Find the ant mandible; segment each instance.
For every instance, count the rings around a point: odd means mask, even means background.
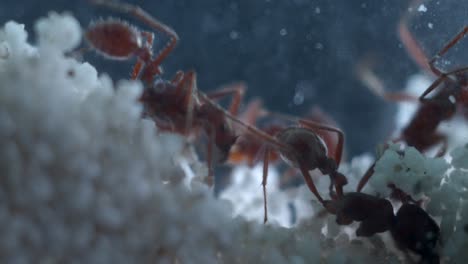
[[[183,72],[179,70],[171,80],[156,79],[162,74],[161,64],[175,47],[179,38],[173,29],[154,18],[138,6],[125,3],[107,0],[94,0],[92,3],[112,9],[121,13],[130,15],[153,29],[164,33],[169,37],[169,41],[155,57],[152,49],[154,34],[147,31],[142,31],[128,23],[113,19],[103,20],[91,24],[85,33],[85,37],[92,48],[106,57],[117,60],[137,59],[131,74],[131,78],[141,80],[145,88],[139,100],[144,106],[143,115],[152,119],[160,130],[178,133],[186,136],[195,135],[202,131],[207,135],[208,139],[207,153],[208,173],[207,183],[211,186],[213,182],[213,151],[215,145],[220,155],[219,161],[224,161],[227,157],[230,149],[236,140],[237,136],[228,119],[226,119],[224,110],[215,106],[214,100],[230,95],[232,99],[229,109],[229,114],[236,115],[245,89],[242,84],[235,84],[213,92],[200,98],[202,92],[197,89],[196,73],[193,71]]]

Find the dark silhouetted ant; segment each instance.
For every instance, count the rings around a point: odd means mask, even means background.
[[[153,56],[152,46],[154,37],[153,33],[146,31],[141,31],[136,27],[120,20],[110,19],[96,22],[90,25],[85,33],[85,37],[92,48],[110,59],[123,60],[134,58],[138,59],[132,70],[131,78],[141,80],[144,84],[144,90],[139,100],[144,106],[144,116],[153,119],[160,130],[177,133],[187,136],[198,135],[201,130],[208,136],[207,159],[209,174],[207,180],[210,186],[213,182],[213,167],[214,145],[219,153],[218,161],[224,161],[228,156],[231,146],[235,143],[237,136],[229,121],[225,116],[225,111],[219,107],[214,107],[213,101],[229,95],[233,96],[229,109],[229,113],[236,116],[245,89],[242,84],[234,84],[201,97],[202,92],[197,89],[196,73],[192,71],[184,72],[180,71],[170,80],[155,79],[162,74],[161,64],[177,44],[179,38],[175,32],[168,26],[159,21],[137,6],[114,1],[95,0],[91,2],[134,17],[155,30],[165,33],[169,38],[168,42],[157,55]]]
[[[350,192],[330,200],[325,201],[325,207],[328,212],[336,215],[336,222],[340,225],[348,225],[355,221],[360,223],[356,233],[357,236],[368,237],[378,233],[389,231],[396,244],[399,249],[405,252],[408,250],[420,256],[420,263],[439,263],[439,256],[435,249],[440,236],[440,229],[436,222],[419,206],[421,202],[416,201],[393,183],[389,183],[388,186],[392,191],[390,197],[398,200],[403,203],[395,215],[392,204],[386,199],[359,192]],[[363,186],[364,176],[357,186]]]

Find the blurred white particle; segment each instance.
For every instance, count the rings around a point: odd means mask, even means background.
[[[236,31],[231,31],[230,34],[229,33],[231,39],[235,40],[239,38],[239,33]]]
[[[429,29],[433,29],[433,24],[432,23],[428,23],[428,27]]]
[[[321,11],[320,7],[316,7],[315,9],[315,13],[318,14],[322,13],[321,12]]]
[[[422,4],[418,7],[418,11],[421,12],[426,12],[427,10],[426,6],[423,4]]]
[[[283,27],[280,31],[280,35],[283,36],[287,35],[287,30],[284,28]]]
[[[296,105],[301,105],[304,101],[304,95],[302,91],[297,91],[294,96],[293,99],[293,103]]]
[[[367,9],[367,4],[366,3],[362,3],[361,6],[361,8],[365,9],[366,7]]]
[[[456,100],[454,96],[452,95],[448,97],[450,98],[449,99],[451,103],[455,104],[456,102]]]
[[[313,83],[309,80],[301,80],[299,81],[298,81],[295,87],[295,93],[292,101],[294,105],[302,105],[306,98],[310,98],[315,92]]]
[[[321,50],[322,50],[324,46],[323,45],[323,44],[319,42],[317,43],[316,43],[314,47],[316,48],[314,49]]]

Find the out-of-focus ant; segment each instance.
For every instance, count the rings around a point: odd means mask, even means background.
[[[384,91],[383,86],[373,72],[365,65],[359,65],[358,70],[359,76],[368,87],[378,95],[382,97],[386,100],[395,101],[415,101],[419,100],[420,106],[408,124],[403,129],[399,137],[395,141],[404,141],[407,145],[412,146],[422,152],[440,143],[443,145],[435,156],[440,156],[444,155],[447,149],[447,137],[436,131],[440,123],[453,117],[459,104],[463,108],[468,108],[468,67],[464,67],[447,72],[443,72],[435,66],[436,61],[443,56],[454,46],[468,34],[468,26],[466,26],[446,44],[436,54],[432,59],[428,60],[421,48],[407,28],[405,19],[401,19],[399,26],[399,31],[401,40],[411,56],[423,68],[430,71],[438,77],[418,98],[404,93]],[[427,96],[432,93],[431,97]]]
[[[421,95],[419,98],[421,105],[411,121],[402,132],[401,139],[422,152],[430,147],[442,142],[443,144],[438,156],[445,154],[447,147],[447,141],[446,136],[436,132],[438,126],[441,122],[452,118],[456,111],[457,104],[463,107],[468,107],[468,67],[464,67],[447,72],[443,72],[435,66],[436,61],[446,54],[447,52],[468,34],[468,26],[466,26],[438,51],[427,63],[426,70],[428,67],[430,71],[438,77]],[[400,23],[399,30],[402,41],[415,61],[427,61],[422,50],[407,28],[405,18]],[[428,98],[428,95],[438,88],[438,91],[433,93],[432,97]]]
[[[244,90],[243,85],[231,85],[201,97],[202,92],[197,89],[196,73],[192,71],[184,72],[180,71],[170,80],[164,80],[160,78],[162,71],[161,64],[174,48],[178,42],[179,38],[173,29],[159,21],[137,6],[109,0],[93,0],[94,4],[103,6],[134,17],[154,30],[159,31],[167,35],[170,41],[154,56],[152,47],[154,37],[153,33],[146,31],[141,31],[136,27],[120,20],[110,19],[99,21],[91,24],[85,33],[85,37],[92,48],[99,53],[111,59],[122,60],[137,58],[130,78],[142,80],[144,86],[144,90],[139,100],[145,106],[143,115],[152,119],[160,130],[177,133],[187,136],[196,135],[203,131],[208,136],[207,159],[209,174],[207,180],[210,186],[213,182],[213,167],[214,145],[220,156],[219,160],[224,161],[228,156],[229,150],[236,140],[237,136],[228,119],[226,119],[224,109],[216,107],[212,100],[216,100],[228,95],[232,95],[232,101],[229,107],[229,113],[236,116]]]

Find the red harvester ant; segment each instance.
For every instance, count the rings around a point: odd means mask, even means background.
[[[236,140],[237,136],[229,121],[225,116],[226,111],[219,107],[214,107],[213,100],[229,95],[233,96],[229,109],[229,113],[236,116],[245,88],[238,84],[229,86],[200,97],[201,92],[197,88],[196,74],[192,71],[184,72],[180,71],[170,80],[154,80],[162,74],[161,63],[175,47],[179,38],[173,29],[159,21],[137,6],[119,2],[103,0],[93,0],[94,4],[100,5],[134,17],[155,30],[165,33],[169,38],[169,43],[154,57],[152,48],[154,36],[152,32],[141,31],[137,28],[119,20],[111,19],[96,22],[90,25],[85,33],[85,37],[92,48],[110,59],[123,60],[134,58],[138,59],[132,70],[131,78],[141,80],[145,87],[139,101],[145,106],[143,115],[152,119],[160,130],[178,133],[186,136],[197,135],[201,131],[208,136],[207,159],[209,174],[207,180],[209,185],[213,184],[213,149],[215,145],[221,156],[220,160],[224,161],[227,157],[230,149]]]
[[[126,23],[114,20],[101,21],[91,25],[85,34],[88,41],[94,49],[112,59],[128,59],[136,56],[137,61],[132,73],[132,79],[140,79],[145,83],[145,88],[140,100],[143,104],[145,109],[144,114],[152,118],[160,129],[187,135],[194,133],[188,129],[199,129],[205,132],[209,138],[208,150],[209,184],[212,179],[212,146],[216,145],[226,156],[237,138],[228,119],[242,127],[247,128],[247,132],[265,142],[271,147],[279,151],[283,158],[293,166],[299,168],[302,172],[309,188],[316,196],[319,201],[323,203],[323,199],[317,191],[308,171],[318,168],[325,174],[329,174],[338,193],[342,193],[343,177],[336,170],[341,158],[343,143],[343,133],[339,130],[331,127],[323,126],[303,119],[297,120],[302,127],[292,127],[283,129],[274,137],[250,125],[243,122],[236,117],[243,91],[240,87],[231,87],[209,94],[204,94],[196,88],[196,76],[194,72],[178,72],[171,81],[160,81],[154,82],[155,77],[160,75],[162,71],[160,64],[175,46],[178,40],[176,33],[170,28],[152,17],[139,7],[127,4],[101,0],[95,0],[94,3],[131,15],[153,28],[167,34],[171,40],[154,59],[152,52],[153,33],[147,32],[141,32],[136,28]],[[323,142],[313,131],[317,129],[327,130],[338,133],[339,139],[335,159],[326,157],[326,148]],[[234,94],[233,99],[228,111],[212,101],[229,94]],[[267,220],[266,213],[266,194],[265,189],[267,177],[268,159],[270,151],[267,147],[264,157],[264,170],[263,183],[265,199],[265,221]],[[113,46],[118,39],[122,44]]]
[[[308,171],[319,169],[322,173],[330,175],[330,193],[333,186],[338,194],[343,194],[342,188],[347,182],[346,177],[337,171],[338,165],[341,159],[344,142],[344,135],[342,131],[336,128],[320,124],[306,119],[296,118],[282,114],[267,112],[268,115],[290,121],[295,121],[298,125],[285,128],[283,128],[273,136],[253,126],[242,121],[216,104],[209,102],[213,107],[225,112],[226,117],[245,129],[245,133],[255,137],[266,145],[263,155],[263,178],[262,183],[264,195],[264,209],[265,211],[264,222],[267,222],[267,213],[266,188],[268,173],[268,166],[270,159],[270,152],[275,150],[279,153],[283,160],[291,166],[300,170],[310,191],[314,194],[320,203],[324,205],[324,201],[315,186]],[[335,156],[331,158],[327,156],[327,149],[323,140],[314,132],[318,130],[329,131],[338,134],[338,142],[336,148]],[[203,93],[199,95],[206,97]]]
[[[460,105],[464,108],[468,108],[468,66],[447,72],[443,72],[435,66],[435,62],[444,55],[458,42],[468,33],[468,26],[465,26],[462,31],[456,35],[440,50],[436,54],[432,59],[428,60],[424,53],[409,31],[406,26],[406,21],[404,18],[400,21],[399,28],[400,38],[408,51],[415,61],[425,69],[428,69],[438,77],[423,93],[419,98],[420,106],[409,123],[403,130],[400,137],[394,141],[404,140],[408,146],[412,146],[422,152],[439,143],[443,145],[436,155],[440,156],[444,155],[447,149],[447,141],[446,136],[437,132],[437,129],[440,123],[453,117],[456,112],[456,104]],[[368,66],[361,65],[358,68],[358,73],[360,77],[373,92],[387,100],[394,101],[416,101],[416,97],[403,93],[384,92],[383,85],[378,83],[378,78],[368,68]],[[427,98],[428,95],[438,88],[432,97]]]

